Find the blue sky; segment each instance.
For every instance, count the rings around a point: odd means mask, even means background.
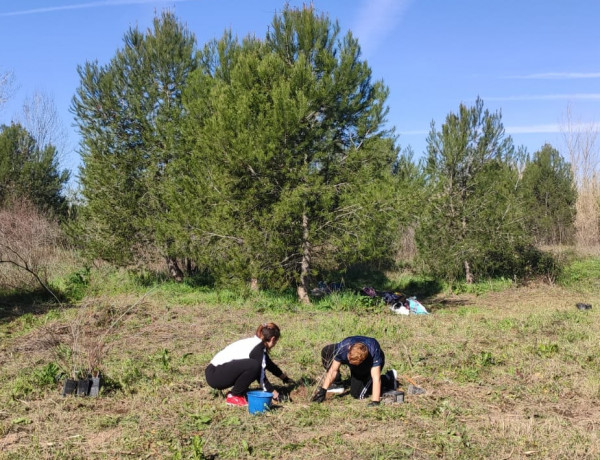
[[[563,152],[564,143],[561,131],[569,106],[573,122],[597,125],[600,116],[600,0],[339,0],[315,1],[313,7],[339,21],[343,33],[350,29],[358,40],[376,79],[383,79],[390,90],[388,124],[396,129],[401,147],[411,146],[418,157],[424,152],[430,123],[433,119],[439,129],[448,112],[456,112],[460,103],[471,105],[479,95],[490,110],[501,110],[505,128],[517,145],[524,145],[531,154],[547,141]],[[76,67],[88,61],[108,62],[122,45],[123,36],[130,26],[148,29],[156,12],[169,7],[195,35],[200,45],[230,29],[241,38],[249,33],[263,38],[275,13],[281,11],[285,1],[257,0],[167,0],[21,0],[0,2],[0,72],[13,71],[17,87],[9,102],[0,108],[0,123],[8,123],[19,116],[23,102],[39,91],[54,100],[69,141],[62,156],[63,167],[76,171],[79,160],[76,150],[78,139],[68,107],[79,83]],[[302,6],[302,1],[289,1],[291,6]]]

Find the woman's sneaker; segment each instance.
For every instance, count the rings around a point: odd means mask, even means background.
[[[236,396],[229,393],[226,399],[226,403],[227,405],[244,407],[248,405],[248,403],[245,397],[241,396]]]

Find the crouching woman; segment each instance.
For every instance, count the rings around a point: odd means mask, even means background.
[[[269,357],[269,352],[277,343],[280,337],[280,328],[272,322],[259,325],[255,336],[237,341],[229,345],[215,355],[206,369],[205,374],[207,383],[214,389],[222,390],[232,387],[226,398],[227,405],[240,406],[247,406],[247,401],[245,395],[250,385],[256,380],[264,391],[272,392],[275,400],[280,396],[266,377],[266,370],[282,380],[286,384],[292,381]]]
[[[324,401],[327,392],[336,392],[341,382],[339,371],[342,364],[349,366],[351,375],[350,393],[354,398],[364,399],[371,394],[370,407],[379,405],[382,392],[397,389],[397,372],[391,368],[386,374],[381,375],[381,371],[385,364],[385,355],[378,342],[375,338],[362,336],[350,336],[338,343],[327,345],[322,349],[322,363],[327,372],[322,385],[318,390],[312,400],[319,403]]]

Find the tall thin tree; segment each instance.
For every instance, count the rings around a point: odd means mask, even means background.
[[[511,138],[505,135],[500,113],[491,113],[483,108],[483,102],[479,97],[473,107],[460,104],[458,113],[450,113],[439,132],[433,123],[428,139],[427,176],[429,198],[425,204],[417,237],[420,255],[433,273],[447,278],[464,279],[470,284],[477,277],[502,272],[518,248],[528,244],[522,228],[522,209],[517,201],[516,187],[519,179],[514,158],[514,149]]]
[[[160,238],[156,231],[156,225],[170,210],[164,199],[165,172],[169,163],[182,154],[182,147],[180,127],[183,115],[181,96],[189,74],[197,67],[194,36],[176,18],[172,12],[166,11],[154,19],[153,29],[143,33],[136,28],[131,29],[124,35],[124,46],[107,65],[102,66],[95,62],[88,62],[79,68],[81,82],[73,101],[72,107],[82,138],[80,149],[83,163],[80,176],[85,205],[80,212],[86,226],[85,237],[93,255],[123,264],[130,263],[152,248],[164,256],[172,275],[179,280],[182,275],[171,240]]]

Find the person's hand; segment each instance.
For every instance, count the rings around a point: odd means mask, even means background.
[[[380,401],[372,401],[366,406],[371,407],[376,407],[380,405]]]
[[[321,387],[317,392],[315,396],[312,399],[313,402],[322,403],[325,399],[327,390],[326,389]]]
[[[282,381],[282,382],[287,385],[288,384],[292,384],[295,382],[292,379],[285,374],[284,374],[280,377]]]
[[[272,391],[273,397],[273,399],[276,401],[280,400],[279,399],[279,393],[275,390]]]

